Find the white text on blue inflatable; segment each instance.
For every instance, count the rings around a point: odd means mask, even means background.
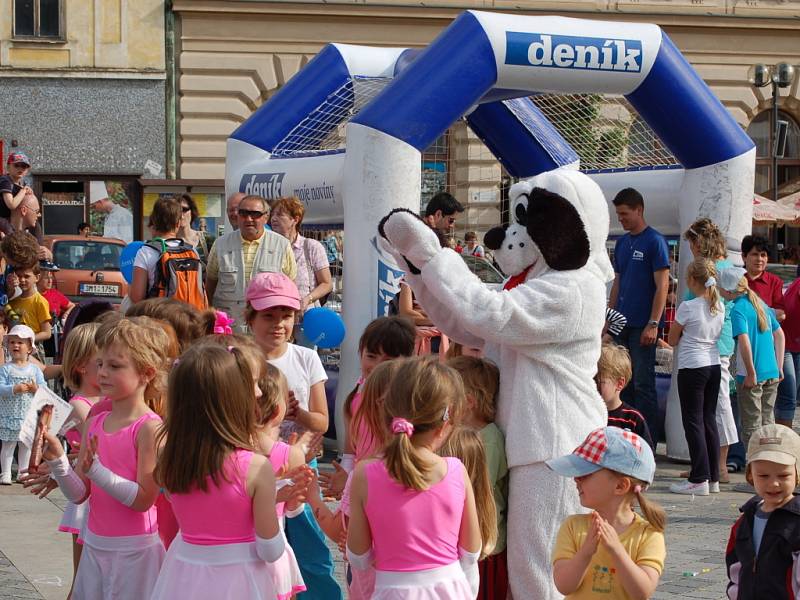
[[[517,32],[506,32],[506,64],[555,68],[631,72],[641,72],[642,46],[641,40],[615,39]]]

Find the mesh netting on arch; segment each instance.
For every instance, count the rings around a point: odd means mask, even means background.
[[[678,161],[661,143],[658,137],[623,96],[593,94],[542,94],[532,96],[532,100],[580,156],[581,170],[636,169],[677,165]],[[392,81],[388,78],[355,77],[347,81],[330,95],[279,142],[273,152],[273,156],[286,158],[340,151],[346,147],[345,130],[347,123],[368,104]]]

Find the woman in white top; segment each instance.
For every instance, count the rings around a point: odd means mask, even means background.
[[[466,233],[465,238],[465,247],[462,249],[461,254],[483,258],[485,257],[485,252],[483,247],[478,244],[477,234],[472,231]]]
[[[181,219],[178,229],[177,236],[193,247],[204,264],[208,261],[209,248],[207,234],[203,231],[196,230],[192,228],[192,223],[199,220],[199,212],[196,203],[190,194],[184,193],[179,196],[179,200],[181,204]]]
[[[716,287],[714,262],[700,256],[691,263],[687,271],[687,286],[696,297],[681,303],[676,312],[675,321],[671,327],[668,340],[671,346],[678,346],[678,386],[683,426],[689,450],[691,467],[687,481],[671,485],[670,489],[673,493],[703,495],[719,491],[719,438],[716,421],[716,411],[720,381],[720,356],[717,344],[724,322],[725,310]]]
[[[182,244],[182,240],[177,238],[177,231],[179,227],[182,213],[180,201],[174,198],[161,198],[155,202],[148,224],[153,239],[163,239],[167,246],[178,247]],[[134,259],[133,280],[129,288],[128,296],[131,302],[135,303],[148,297],[148,293],[152,288],[155,282],[156,272],[161,253],[148,245],[144,245],[139,250]]]

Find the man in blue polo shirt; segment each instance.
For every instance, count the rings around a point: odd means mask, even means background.
[[[610,294],[609,305],[627,317],[627,326],[616,338],[617,342],[626,347],[631,357],[633,376],[621,395],[621,399],[637,409],[644,415],[655,443],[660,439],[661,429],[658,413],[655,383],[655,361],[657,337],[667,298],[669,279],[669,254],[665,238],[645,222],[643,198],[639,192],[631,187],[619,192],[613,201],[619,222],[627,233],[617,241],[614,254],[615,279]]]

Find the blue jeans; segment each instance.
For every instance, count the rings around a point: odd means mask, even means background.
[[[776,420],[785,420],[791,422],[794,418],[798,395],[797,376],[800,371],[800,353],[786,351],[784,355],[783,370],[784,374],[784,378],[779,384],[776,401],[774,409],[774,415]]]
[[[286,519],[285,531],[287,540],[295,553],[300,570],[307,588],[306,592],[298,593],[298,600],[342,600],[343,596],[340,588],[333,575],[333,563],[331,555],[326,543],[324,534],[319,527],[307,502],[303,513],[295,517]],[[316,460],[309,464],[315,471],[317,466]]]
[[[625,327],[621,333],[616,337],[616,342],[628,349],[631,358],[632,368],[632,379],[621,393],[621,399],[643,414],[655,444],[661,439],[662,427],[659,419],[655,381],[655,367],[656,345],[641,346],[640,337],[645,328]]]

